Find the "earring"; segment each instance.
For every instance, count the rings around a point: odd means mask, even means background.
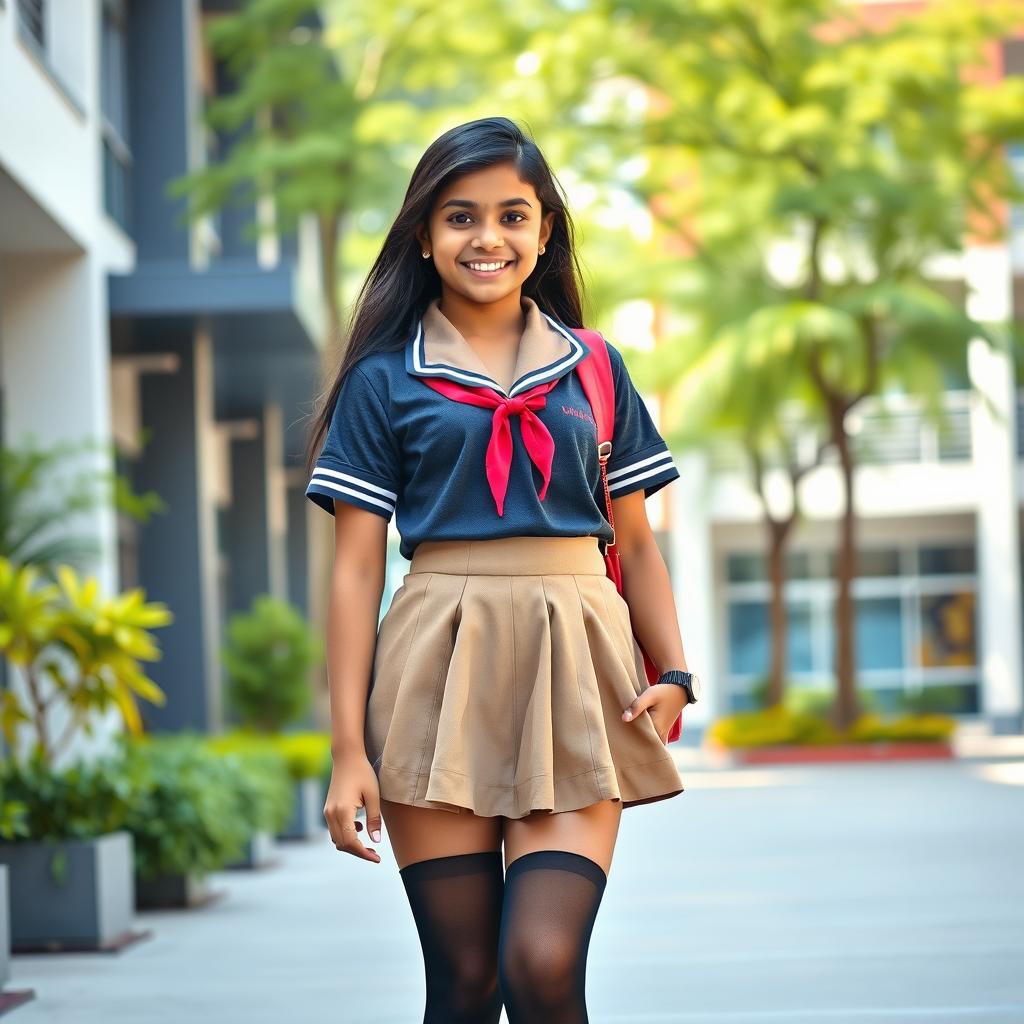
[[[430,254],[427,250],[422,253],[423,258],[427,258],[431,255]]]
[[[545,251],[546,246],[542,245],[539,250],[539,254],[543,254]]]

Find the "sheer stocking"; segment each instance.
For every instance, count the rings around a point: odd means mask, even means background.
[[[400,870],[422,947],[426,979],[426,1005],[423,1024],[498,1024],[502,1004],[497,971],[497,950],[503,890],[502,851],[494,850],[433,858],[408,864]]]
[[[506,871],[498,954],[499,979],[509,1024],[588,1024],[585,1000],[585,970],[590,937],[607,880],[606,873],[598,863],[580,854],[552,849],[531,852],[513,860]]]

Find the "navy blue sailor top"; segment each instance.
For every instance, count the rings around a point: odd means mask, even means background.
[[[575,368],[589,350],[569,329],[524,295],[525,325],[510,382],[495,381],[474,350],[432,300],[401,350],[368,354],[354,363],[343,381],[324,442],[306,491],[307,498],[333,515],[335,498],[390,519],[397,514],[400,554],[409,560],[423,540],[490,539],[507,536],[592,536],[611,542],[600,475],[595,419]],[[668,447],[631,380],[618,349],[607,343],[615,385],[615,434],[607,471],[612,499],[642,489],[648,497],[680,475]],[[502,514],[498,512],[484,468],[495,409],[455,401],[425,384],[429,377],[487,389],[508,400],[543,383],[556,381],[535,414],[555,442],[549,484],[542,500],[538,494],[540,474],[525,449],[520,415],[508,415],[513,450]]]

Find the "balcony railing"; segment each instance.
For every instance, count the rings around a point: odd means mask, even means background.
[[[945,424],[941,427],[930,421],[923,412],[920,400],[913,396],[894,395],[865,400],[849,414],[849,427],[857,464],[936,463],[970,459],[971,448],[969,392],[952,390],[945,393],[943,401]],[[748,461],[741,447],[735,442],[724,440],[711,445],[711,463],[714,470],[724,472],[748,469]],[[797,416],[783,414],[782,419],[794,425],[791,454],[796,464],[804,464],[823,439],[819,430],[812,428],[799,429]],[[834,449],[828,449],[822,464],[833,464],[838,461]],[[1018,452],[1024,451],[1024,438],[1020,426],[1021,417],[1018,412]]]

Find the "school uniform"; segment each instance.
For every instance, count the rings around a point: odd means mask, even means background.
[[[616,798],[626,807],[671,797],[684,790],[677,768],[648,715],[626,724],[620,712],[647,687],[642,656],[632,635],[628,607],[606,574],[602,546],[613,538],[605,513],[593,414],[575,369],[589,349],[565,326],[524,295],[525,326],[510,379],[497,381],[433,299],[400,350],[365,355],[346,376],[306,494],[332,515],[336,498],[397,522],[401,554],[412,562],[379,627],[366,715],[365,744],[385,798],[410,804],[517,818],[539,808],[558,812]],[[613,498],[642,489],[648,497],[680,475],[615,346],[608,344],[615,387],[615,433],[607,477]]]

